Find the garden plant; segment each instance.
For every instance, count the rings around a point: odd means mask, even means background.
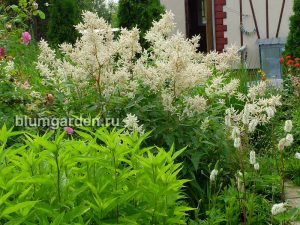
[[[300,167],[299,130],[300,126],[299,91],[300,62],[297,53],[283,56],[280,60],[284,73],[284,84],[282,90],[272,86],[261,70],[261,79],[253,81],[247,71],[242,66],[237,46],[231,46],[222,52],[213,51],[206,54],[198,52],[199,35],[187,40],[182,33],[175,33],[174,15],[154,1],[149,10],[158,7],[157,14],[143,24],[132,22],[116,32],[111,23],[100,16],[100,11],[83,11],[81,17],[76,16],[79,10],[73,0],[69,0],[50,6],[49,33],[55,34],[56,27],[63,28],[56,21],[60,20],[65,23],[67,29],[47,39],[35,40],[32,25],[34,16],[47,17],[40,9],[37,2],[23,0],[14,5],[6,4],[0,7],[0,121],[0,224],[42,224],[88,224],[165,225],[186,224],[255,225],[260,224],[287,225],[300,220],[300,209],[290,204],[286,198],[286,181],[300,185]],[[16,123],[16,117],[25,119],[51,119],[51,124],[23,126]],[[56,123],[69,117],[83,123],[87,119],[92,119],[88,126],[76,125],[70,122]],[[64,8],[73,6],[68,18],[59,16],[58,11]],[[125,10],[130,1],[121,1],[119,11]],[[74,28],[68,25],[75,23]]]

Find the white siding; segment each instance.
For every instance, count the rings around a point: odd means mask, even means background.
[[[175,20],[176,26],[175,32],[179,31],[184,34],[186,34],[186,27],[185,8],[185,0],[161,0],[161,3],[165,6],[167,10],[169,10],[173,12],[175,16]]]
[[[227,17],[224,21],[224,24],[227,25],[227,31],[224,36],[228,38],[228,45],[235,44],[240,45],[240,30],[239,7],[239,0],[227,0],[227,3],[223,10],[227,13]],[[249,68],[260,68],[259,53],[259,48],[256,43],[257,39],[257,34],[255,34],[248,36],[244,34],[244,45],[247,45],[248,53],[248,59],[247,63]],[[276,37],[277,28],[282,4],[282,0],[269,0],[269,38]],[[267,38],[266,31],[266,5],[265,0],[253,0],[253,5],[256,17],[261,40]],[[279,37],[285,38],[288,36],[289,26],[289,17],[292,13],[293,0],[287,0],[285,6],[282,19],[279,35]],[[246,14],[243,18],[243,22],[244,26],[247,31],[252,31],[255,27],[254,21],[249,1],[243,0],[243,14]]]

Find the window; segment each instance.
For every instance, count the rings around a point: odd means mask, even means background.
[[[206,0],[197,0],[197,14],[198,24],[199,26],[206,25],[207,21],[206,16]]]

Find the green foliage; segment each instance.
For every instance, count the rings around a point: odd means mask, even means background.
[[[119,0],[118,17],[118,22],[120,27],[125,27],[131,29],[137,26],[141,32],[142,43],[145,47],[146,44],[144,39],[143,39],[145,32],[151,28],[153,21],[159,20],[164,12],[164,8],[161,4],[159,0],[138,0],[140,1],[132,0]]]
[[[65,136],[65,132],[48,133],[42,136],[38,136],[30,134],[24,134],[26,138],[25,144],[21,143],[10,146],[6,144],[9,138],[20,134],[7,129],[4,125],[0,133],[0,224],[22,224],[25,220],[27,224],[146,224],[185,224],[185,212],[191,209],[181,203],[183,197],[181,190],[186,180],[179,180],[177,176],[181,169],[181,164],[174,161],[183,150],[175,152],[173,148],[168,152],[155,147],[142,148],[141,144],[149,133],[140,138],[136,135],[128,136],[122,134],[123,130],[114,130],[110,132],[105,128],[101,128],[94,132],[89,130],[77,131],[78,140]]]
[[[5,49],[5,56],[0,59],[0,124],[6,123],[12,126],[15,115],[20,115],[24,114],[26,106],[29,102],[29,90],[25,90],[20,87],[26,82],[33,83],[38,79],[38,75],[32,63],[37,60],[38,48],[33,39],[29,45],[25,45],[19,41],[23,31],[29,27],[24,23],[21,11],[18,13],[12,12],[10,8],[0,6],[0,48]],[[14,67],[11,71],[6,71],[5,67],[13,61]],[[22,10],[21,7],[17,9]],[[22,23],[16,21],[23,21]]]
[[[288,39],[285,48],[285,53],[286,55],[290,55],[294,57],[299,57],[300,55],[300,26],[299,28],[300,20],[300,0],[294,0],[294,4],[293,9],[294,13],[295,14],[290,17],[290,29]]]
[[[107,6],[104,0],[79,0],[79,4],[81,9],[87,10],[90,11],[95,12],[99,15],[97,16],[104,18],[107,22],[111,24],[112,22],[112,14],[114,13],[116,5],[113,3],[111,3]]]
[[[57,0],[51,0],[49,8],[49,17],[48,28],[47,39],[49,43],[55,46],[64,42],[73,43],[77,40],[78,34],[74,27],[80,20],[80,16],[81,12],[78,6],[77,0],[63,0],[65,1]]]

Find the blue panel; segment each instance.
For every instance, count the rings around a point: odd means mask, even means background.
[[[262,69],[266,74],[269,79],[281,79],[281,66],[279,62],[280,56],[281,58],[281,53],[284,46],[279,44],[274,44],[276,45],[261,45],[260,48],[261,65]]]

